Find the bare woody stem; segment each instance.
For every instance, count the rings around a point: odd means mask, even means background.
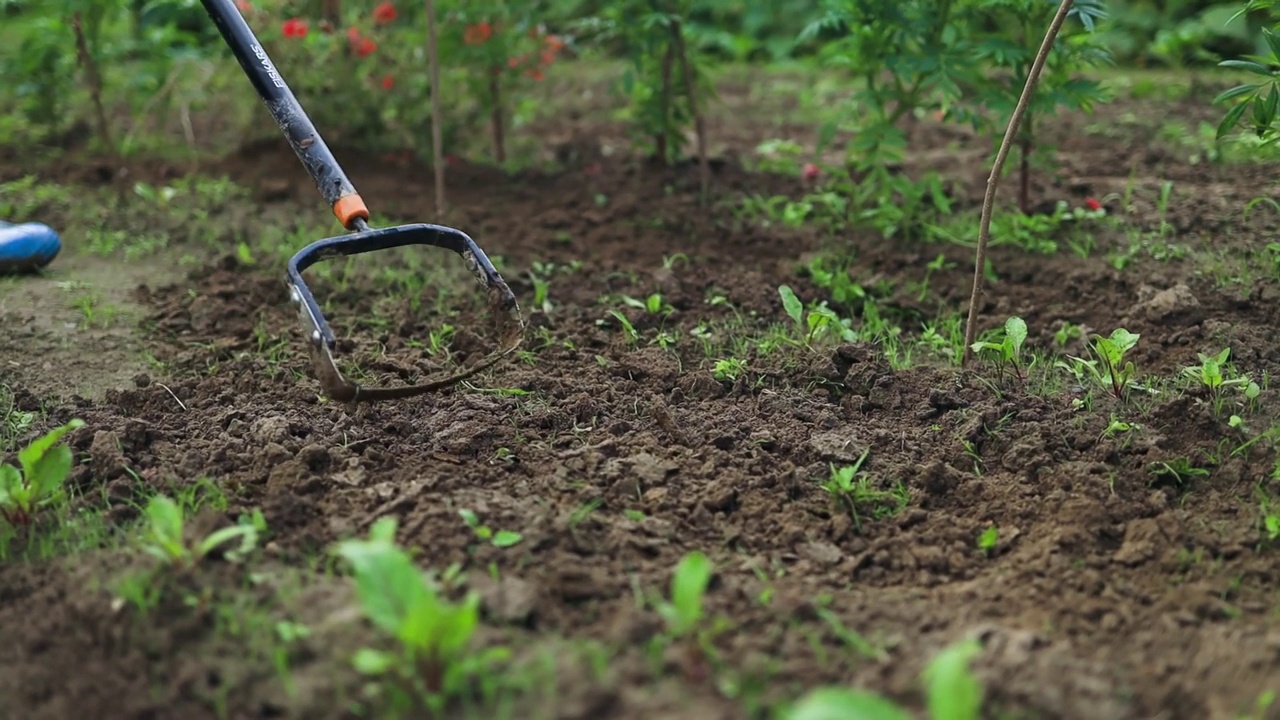
[[[977,335],[977,316],[983,292],[983,283],[994,203],[1002,171],[1046,61],[1058,34],[1073,4],[1073,0],[1062,0],[1057,12],[1050,25],[1028,75],[1023,91],[1011,117],[988,179],[982,210],[975,260],[974,276],[965,333],[962,364],[967,366],[973,358],[972,346]]]
[[[90,51],[83,31],[81,14],[76,12],[72,14],[71,20],[76,42],[78,61],[85,73],[86,80],[95,111],[99,136],[110,152],[115,153],[115,146],[110,127],[102,100],[102,83],[97,64]]]
[[[430,97],[432,120],[432,146],[436,209],[438,216],[443,217],[446,212],[445,185],[445,165],[443,157],[441,96],[438,45],[438,36],[434,0],[424,0],[428,26],[428,46]]]
[[[697,99],[697,89],[695,75],[688,55],[681,22],[677,19],[672,21],[671,26],[676,53],[681,62],[690,110],[694,120],[698,156],[700,169],[701,193],[705,200],[710,184],[710,172],[707,151],[705,119],[700,111]]]
[[[506,159],[501,86],[501,66],[495,66],[492,70],[489,89],[492,106],[491,111],[491,127],[493,144],[494,160],[499,164],[505,163]]]
[[[661,110],[662,122],[659,130],[655,135],[655,153],[660,162],[664,165],[670,165],[670,159],[668,149],[668,137],[671,121],[671,74],[676,47],[673,41],[668,45],[663,57],[661,68]]]

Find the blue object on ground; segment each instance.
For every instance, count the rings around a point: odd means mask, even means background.
[[[30,272],[43,268],[53,261],[61,249],[61,241],[58,233],[48,226],[41,223],[31,223],[13,224],[0,222],[0,275]]]

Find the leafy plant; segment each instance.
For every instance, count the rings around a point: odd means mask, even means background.
[[[1256,398],[1261,392],[1260,387],[1247,376],[1233,373],[1227,363],[1231,353],[1230,348],[1225,348],[1216,355],[1207,355],[1203,353],[1197,353],[1200,364],[1184,368],[1181,373],[1207,389],[1214,404],[1215,412],[1220,412],[1224,391],[1230,387],[1240,387],[1247,399]]]
[[[687,638],[696,632],[703,619],[704,611],[704,597],[714,572],[714,566],[704,553],[696,551],[684,555],[673,572],[670,591],[670,600],[659,603],[656,609],[665,622],[670,636],[677,639]]]
[[[929,720],[979,720],[984,699],[984,689],[970,669],[971,661],[982,649],[978,641],[970,639],[952,644],[940,651],[930,662],[921,676]],[[906,708],[874,692],[833,687],[819,687],[808,693],[784,713],[784,720],[908,720],[914,716]]]
[[[741,358],[732,357],[730,358],[722,358],[715,361],[713,368],[713,375],[717,381],[726,382],[736,382],[747,370],[747,362]]]
[[[825,301],[814,305],[806,312],[803,304],[790,287],[786,284],[779,286],[778,291],[783,303],[784,310],[803,334],[802,344],[810,348],[815,341],[833,332],[839,338],[845,341],[852,341],[857,337],[835,311],[828,307]]]
[[[1091,111],[1095,105],[1108,99],[1099,81],[1081,76],[1083,70],[1111,62],[1110,55],[1093,31],[1106,14],[1102,0],[1076,0],[1070,13],[1080,20],[1080,31],[1064,31],[1056,38],[1020,127],[1016,144],[1019,156],[1018,207],[1024,215],[1032,211],[1030,190],[1031,163],[1042,139],[1036,132],[1039,118],[1062,110]],[[1018,102],[1034,60],[1038,44],[1054,15],[1055,4],[1041,0],[981,0],[976,3],[978,16],[992,32],[984,33],[976,43],[976,56],[990,63],[991,70],[978,77],[975,91],[982,104],[996,111],[1000,119],[1009,119]]]
[[[486,525],[482,524],[474,511],[467,509],[459,509],[459,514],[478,539],[490,543],[496,547],[501,548],[511,547],[523,541],[523,535],[517,532],[505,530],[494,531]]]
[[[377,520],[371,527],[368,539],[352,539],[336,543],[332,551],[347,562],[353,570],[358,598],[365,616],[397,645],[395,652],[364,647],[353,656],[353,663],[358,672],[375,677],[389,676],[394,679],[401,703],[411,704],[415,698],[437,713],[443,710],[448,700],[465,694],[474,678],[486,674],[495,663],[509,656],[505,648],[493,648],[477,652],[470,647],[479,621],[479,595],[471,591],[458,604],[447,600],[416,566],[408,554],[395,544],[396,520],[388,517]]]
[[[154,495],[148,503],[144,513],[147,523],[143,541],[143,550],[176,568],[183,569],[192,567],[209,554],[222,546],[238,541],[239,545],[225,554],[229,560],[238,561],[256,548],[260,535],[265,529],[265,522],[259,509],[253,515],[241,518],[237,525],[222,528],[192,542],[186,538],[186,523],[182,507],[167,495]]]
[[[1280,23],[1273,10],[1280,4],[1277,0],[1248,0],[1231,20],[1249,13],[1269,13],[1273,23],[1272,28],[1262,27],[1261,32],[1267,52],[1262,55],[1252,54],[1218,63],[1219,67],[1247,72],[1259,79],[1255,82],[1238,85],[1223,92],[1214,99],[1213,105],[1235,103],[1220,120],[1216,132],[1216,138],[1219,142],[1243,124],[1264,145],[1271,145],[1280,140],[1280,81]],[[1244,113],[1252,111],[1246,120]]]
[[[821,485],[835,503],[848,512],[856,528],[860,528],[860,517],[859,508],[868,509],[873,520],[894,515],[902,510],[909,500],[909,493],[900,483],[892,490],[879,490],[871,485],[871,478],[860,470],[871,451],[867,448],[858,458],[853,465],[841,467],[830,466],[830,475]]]
[[[1006,366],[1010,367],[1020,382],[1025,381],[1021,352],[1022,347],[1028,335],[1028,329],[1024,320],[1015,316],[1008,319],[1004,326],[1003,336],[999,342],[981,341],[973,343],[972,349],[975,353],[992,355],[1002,376]]]
[[[19,468],[8,464],[0,464],[0,515],[8,524],[19,527],[31,525],[38,511],[65,500],[65,486],[73,461],[71,449],[65,445],[58,444],[64,435],[85,425],[81,419],[74,419],[66,424],[52,430],[33,441],[18,453]]]
[[[1095,359],[1087,360],[1072,356],[1068,356],[1072,362],[1074,370],[1079,373],[1087,373],[1095,382],[1121,400],[1125,399],[1128,391],[1135,380],[1136,370],[1133,362],[1125,359],[1125,355],[1136,346],[1140,336],[1118,327],[1108,338],[1095,334],[1089,347]]]

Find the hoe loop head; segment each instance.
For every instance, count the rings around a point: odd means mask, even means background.
[[[355,233],[315,241],[297,253],[289,262],[287,280],[292,301],[297,304],[317,378],[327,396],[342,402],[368,402],[409,397],[434,391],[453,385],[494,365],[517,348],[522,340],[524,323],[515,295],[483,252],[467,234],[452,228],[428,224],[411,224],[388,228],[372,229],[361,219],[353,222]],[[499,344],[495,350],[469,367],[450,375],[417,385],[381,388],[365,388],[349,381],[342,375],[334,360],[335,337],[301,273],[315,263],[333,257],[354,255],[409,245],[429,245],[457,252],[488,292]]]

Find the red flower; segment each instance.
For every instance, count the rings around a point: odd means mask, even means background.
[[[554,52],[558,52],[565,47],[565,43],[556,35],[548,35],[545,39],[545,43],[550,51]]]
[[[387,24],[395,20],[397,16],[397,12],[393,3],[387,0],[374,7],[373,15],[374,19],[377,24]]]
[[[1087,209],[1091,211],[1095,211],[1101,209],[1101,205],[1099,201],[1092,197],[1085,198],[1084,204]]]
[[[518,57],[509,58],[507,62],[509,68],[514,69],[518,68],[522,64],[528,59],[528,55],[522,55]]]
[[[548,50],[544,50],[540,52],[541,64],[545,66],[553,63],[556,58],[556,54],[552,51]]]
[[[385,90],[390,90],[394,87],[395,83],[395,78],[391,75],[385,75],[381,80],[381,87]]]
[[[377,50],[377,46],[376,42],[368,38],[361,38],[355,48],[355,52],[358,57],[363,58],[367,57]]]
[[[305,20],[297,19],[292,19],[285,21],[282,25],[282,32],[285,38],[302,38],[306,36],[308,32],[308,26]]]
[[[820,174],[820,169],[813,163],[807,163],[803,166],[802,173],[802,177],[806,180],[815,180]]]
[[[246,0],[236,0],[236,5],[239,10],[243,13],[251,13],[253,9],[252,5]]]
[[[493,30],[490,24],[486,22],[481,22],[466,27],[464,31],[464,41],[466,44],[475,45],[481,44],[486,41],[492,36]]]
[[[537,69],[529,69],[531,70],[526,70],[524,74],[536,81],[540,81],[544,79],[544,75],[542,71]]]
[[[346,33],[349,42],[353,47],[362,37],[358,28],[353,26],[348,29]]]

